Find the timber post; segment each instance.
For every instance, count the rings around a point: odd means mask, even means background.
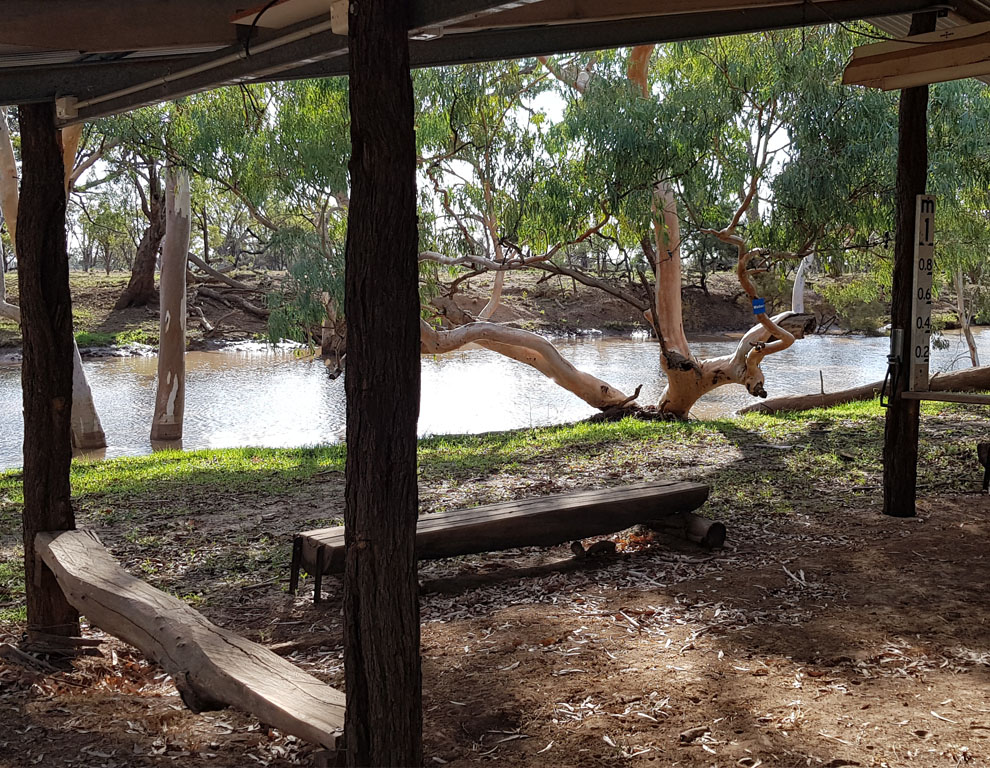
[[[347,326],[346,425],[344,628],[346,694],[345,755],[349,766],[416,766],[422,764],[422,698],[418,588],[415,542],[418,513],[417,466],[417,429],[420,389],[420,340],[414,103],[409,67],[408,33],[412,3],[389,0],[361,0],[348,5],[351,136],[351,188],[345,262],[345,314]]]
[[[26,599],[29,640],[32,632],[66,636],[79,635],[78,614],[66,599],[53,574],[35,553],[35,536],[40,532],[72,529],[76,526],[70,497],[71,427],[73,340],[65,222],[66,202],[62,150],[55,122],[55,105],[51,102],[21,105],[18,110],[21,132],[22,182],[16,229],[19,295],[23,341],[22,383],[24,411],[23,524]]]
[[[891,332],[901,328],[904,340],[910,338],[914,265],[914,249],[916,197],[926,192],[928,156],[927,147],[927,108],[929,87],[925,85],[902,89],[899,104],[895,242],[891,308]],[[899,517],[915,516],[920,402],[900,397],[909,387],[908,349],[903,348],[900,352],[902,362],[891,379],[890,404],[886,414],[883,455],[884,473],[884,514]],[[935,31],[937,12],[926,12],[913,15],[909,36]]]

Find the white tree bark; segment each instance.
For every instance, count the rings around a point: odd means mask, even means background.
[[[73,361],[73,388],[71,418],[72,442],[75,447],[82,450],[96,450],[106,447],[106,440],[85,374],[77,344],[73,339],[74,354]],[[5,109],[0,107],[0,209],[3,213],[12,243],[16,242],[16,224],[19,200],[18,175]],[[83,126],[77,125],[62,131],[63,159],[65,167],[65,188],[68,195],[73,172],[73,162]],[[0,316],[20,323],[20,308],[5,301],[5,289],[0,291]]]
[[[181,441],[184,409],[186,321],[186,266],[191,227],[191,212],[189,178],[185,170],[169,167],[166,179],[166,230],[162,249],[160,287],[160,336],[157,390],[151,437],[153,441]]]
[[[791,311],[797,314],[804,314],[805,310],[805,296],[806,274],[813,264],[814,260],[814,253],[812,252],[805,256],[800,263],[795,275],[791,295]]]
[[[70,420],[73,446],[78,450],[90,451],[106,448],[106,437],[93,400],[92,392],[85,375],[78,346],[74,342],[73,349],[73,369],[72,404]]]
[[[77,343],[73,338],[73,385],[71,415],[70,420],[71,424],[72,442],[76,449],[88,451],[106,448],[106,438],[82,364],[82,360]],[[77,124],[62,130],[63,159],[65,178],[64,184],[67,198],[74,179],[79,177],[73,166],[83,128],[83,124]]]
[[[421,351],[426,354],[438,354],[452,351],[470,343],[475,343],[533,367],[565,389],[571,392],[595,408],[603,409],[628,403],[632,399],[602,380],[579,370],[566,360],[550,342],[535,333],[487,322],[475,322],[449,330],[436,329],[421,320]]]
[[[18,201],[18,173],[7,121],[6,108],[0,107],[0,210],[3,214],[12,246],[15,242]],[[6,301],[6,289],[5,284],[0,289],[0,317],[20,323],[20,313],[18,308]]]
[[[956,272],[955,278],[957,301],[957,307],[959,322],[965,339],[967,344],[971,362],[974,367],[979,367],[980,363],[978,351],[971,327],[969,311],[966,306],[965,295],[965,280],[961,266]]]

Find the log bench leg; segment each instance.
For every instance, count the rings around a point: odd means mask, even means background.
[[[290,573],[289,590],[290,594],[295,595],[298,588],[300,573],[303,541],[301,537],[297,535],[293,540],[292,556],[291,560]]]
[[[721,548],[724,544],[727,532],[726,527],[723,523],[700,516],[690,512],[683,512],[669,517],[648,522],[647,526],[654,530],[669,533],[676,533],[693,542],[710,549]]]
[[[317,555],[317,563],[315,576],[314,595],[313,600],[314,604],[320,603],[322,599],[322,588],[323,576],[326,569],[326,560],[327,556],[326,549],[320,545]]]

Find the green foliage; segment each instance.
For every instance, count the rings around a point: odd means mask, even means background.
[[[75,334],[77,345],[81,348],[90,347],[121,346],[133,343],[151,345],[157,345],[159,339],[154,335],[138,329],[133,329],[115,333],[95,331],[80,331]]]
[[[842,327],[848,330],[872,333],[889,321],[889,308],[883,296],[881,286],[873,274],[859,274],[847,279],[817,283],[816,288],[837,313]]]
[[[268,245],[291,253],[289,271],[278,291],[269,294],[267,299],[271,312],[268,324],[269,338],[274,344],[286,338],[312,345],[327,314],[327,306],[343,307],[343,252],[338,250],[324,253],[315,232],[298,228],[277,231]]]

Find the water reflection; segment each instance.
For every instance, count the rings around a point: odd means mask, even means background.
[[[343,377],[330,382],[320,361],[301,358],[289,351],[259,348],[191,353],[187,356],[187,393],[183,445],[187,449],[233,447],[250,445],[280,447],[311,445],[343,439],[345,410]],[[471,433],[565,422],[587,417],[595,411],[533,370],[485,349],[466,349],[450,354],[423,358],[420,434]],[[770,395],[818,392],[821,375],[827,392],[882,379],[888,342],[885,338],[813,336],[763,361]],[[108,441],[107,457],[149,453],[157,360],[152,356],[85,361],[85,366]],[[641,402],[656,402],[664,384],[658,375],[658,348],[654,342],[632,339],[583,339],[559,342],[562,353],[579,368],[602,378],[629,394],[642,383]],[[0,364],[0,469],[21,465],[22,435],[20,369],[17,364]],[[692,412],[699,417],[723,415],[754,401],[742,386],[730,385],[710,393]],[[968,361],[956,362],[966,349],[957,334],[946,334],[951,348],[933,352],[933,371],[966,366]],[[730,353],[736,344],[727,341],[695,344],[697,355],[707,357]],[[977,336],[982,358],[990,361],[990,329],[979,329]]]

